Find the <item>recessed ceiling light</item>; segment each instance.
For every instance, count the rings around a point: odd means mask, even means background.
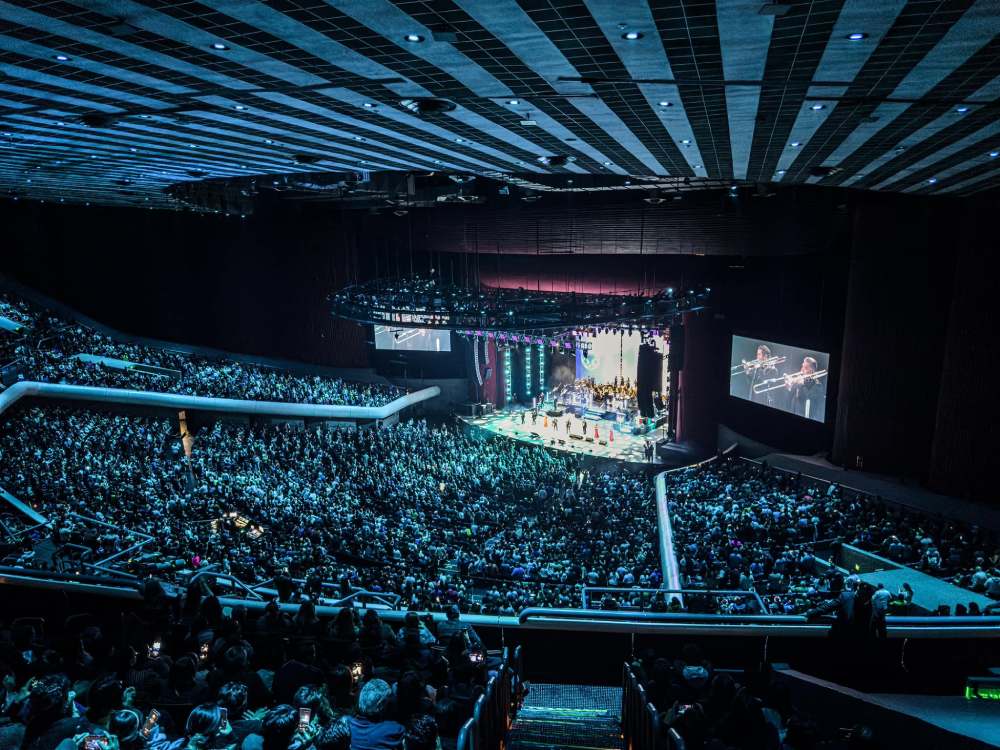
[[[801,142],[793,142],[789,145],[793,148],[797,148],[801,146],[802,145]]]
[[[424,36],[417,34],[407,34],[404,38],[406,42],[413,43],[419,43],[424,41]]]
[[[996,158],[999,154],[1000,156],[1000,152],[996,151],[992,151],[988,154],[990,158]]]
[[[965,113],[969,111],[969,107],[965,106],[958,106],[955,111],[958,113]]]
[[[780,170],[778,170],[777,173],[779,175],[784,175],[786,172],[786,170],[782,169]]]
[[[515,106],[521,103],[518,99],[511,99],[506,102],[509,105]]]
[[[602,164],[607,167],[608,167],[612,166],[612,162],[608,161],[606,161]]]
[[[622,39],[630,41],[634,41],[642,38],[643,34],[637,31],[629,31],[622,34]]]
[[[869,34],[862,32],[855,32],[847,35],[846,38],[851,41],[859,41],[867,38]]]
[[[271,139],[265,139],[265,141],[264,142],[269,145],[271,145],[275,142]]]
[[[438,165],[442,164],[442,161],[440,160],[434,160],[434,164],[438,164]]]
[[[466,140],[460,137],[456,137],[455,140],[456,143],[464,143],[465,141]]]
[[[658,106],[663,107],[669,107],[673,106],[671,101],[663,100],[658,102]]]
[[[65,62],[70,60],[72,59],[68,56],[63,54],[56,54],[55,56],[54,54],[54,59],[61,62]]]
[[[137,116],[141,119],[150,119],[151,117],[150,115],[146,114],[141,114]]]
[[[220,42],[216,42],[211,45],[212,49],[221,51],[230,49],[226,44]]]
[[[372,102],[364,102],[362,106],[367,109],[372,109],[376,107],[376,105]]]
[[[823,104],[813,104],[810,108],[814,111],[819,111],[825,109],[825,105]]]
[[[691,142],[691,140],[689,139],[682,139],[680,142],[685,145],[689,145]]]
[[[928,183],[930,184],[934,184],[937,182],[937,178],[936,178],[933,177],[928,179]]]
[[[236,104],[238,105],[234,105],[234,109],[240,111],[244,111],[248,108],[244,105]]]
[[[353,140],[358,141],[363,141],[364,139],[363,137],[359,136],[355,135],[357,136],[353,136]]]
[[[702,169],[703,167],[703,165],[699,164],[693,166],[693,169]]]

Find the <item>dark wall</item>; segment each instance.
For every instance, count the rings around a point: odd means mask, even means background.
[[[934,431],[954,270],[954,253],[942,251],[957,246],[954,218],[947,215],[947,208],[954,204],[873,196],[857,207],[847,300],[837,424],[833,455],[837,462],[854,468],[860,458],[867,470],[926,479]]]
[[[306,361],[333,366],[367,365],[366,334],[360,326],[334,321],[327,310],[326,295],[356,276],[371,257],[360,256],[354,226],[337,212],[309,217],[309,231],[302,231],[299,215],[273,211],[245,219],[157,211],[0,202],[0,225],[4,226],[4,250],[0,270],[104,323],[130,333],[241,352]]]
[[[1000,368],[997,303],[1000,298],[1000,287],[996,270],[996,220],[1000,203],[985,199],[968,205],[962,215],[960,241],[957,253],[955,279],[944,345],[944,357],[930,458],[930,481],[935,489],[966,497],[998,502],[995,482],[991,469],[996,460],[994,455],[1000,442],[1000,399],[996,383]]]

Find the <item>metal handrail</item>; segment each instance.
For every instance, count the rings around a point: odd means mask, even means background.
[[[224,573],[212,571],[201,571],[192,576],[188,583],[189,587],[197,581],[207,577],[211,577],[217,580],[221,579],[229,581],[244,590],[256,600],[262,601],[265,599],[258,592],[248,586],[242,581],[234,576]]]

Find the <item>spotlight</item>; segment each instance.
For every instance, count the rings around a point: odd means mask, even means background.
[[[996,151],[992,151],[988,154],[990,158],[996,158],[999,154],[1000,156],[1000,152]]]
[[[634,41],[639,39],[643,37],[643,33],[636,31],[629,31],[622,34],[622,39],[630,41]]]
[[[406,42],[413,43],[419,43],[424,41],[424,37],[418,34],[407,34],[404,38]]]
[[[814,111],[820,111],[826,108],[824,104],[815,104],[810,107]]]
[[[372,109],[376,107],[376,104],[372,102],[363,102],[362,106],[367,109]]]
[[[855,32],[847,35],[845,39],[852,41],[859,41],[867,38],[869,34],[862,32]]]
[[[211,45],[212,49],[220,51],[228,50],[230,48],[222,42],[216,42]]]
[[[71,60],[72,59],[68,56],[63,54],[56,54],[58,55],[54,55],[54,59],[61,62],[66,62]]]
[[[658,106],[666,108],[667,107],[671,107],[672,105],[673,107],[672,102],[665,100],[658,102]]]
[[[679,142],[684,145],[690,145],[691,141],[690,139],[683,139]]]
[[[508,105],[515,106],[520,104],[520,101],[517,99],[511,99],[506,102]]]
[[[927,182],[930,184],[934,184],[938,181],[937,178],[933,177],[931,178],[929,178]]]
[[[956,112],[961,114],[969,111],[969,107],[963,105],[956,108]]]
[[[801,142],[793,142],[789,145],[793,148],[798,148],[802,145]]]

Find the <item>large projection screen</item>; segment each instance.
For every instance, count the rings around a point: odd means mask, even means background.
[[[589,340],[592,348],[587,354],[578,348],[576,374],[578,379],[593,379],[596,384],[612,384],[617,379],[626,379],[634,383],[636,379],[640,336],[609,332],[599,334]]]
[[[433,352],[451,352],[451,330],[446,330],[392,326],[374,325],[375,349],[380,350]]]
[[[829,360],[828,353],[758,339],[734,335],[732,339],[730,392],[731,396],[819,422],[825,421]]]

